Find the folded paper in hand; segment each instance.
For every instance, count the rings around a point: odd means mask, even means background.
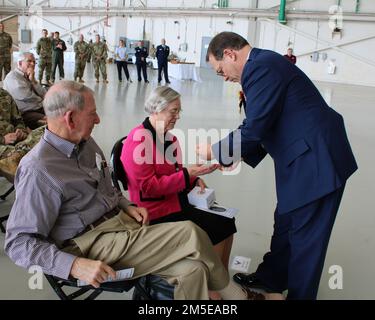
[[[133,276],[134,272],[134,268],[127,268],[129,269],[124,269],[116,271],[116,279],[112,279],[111,277],[108,277],[106,281],[103,282],[113,282],[120,281],[131,278]],[[88,283],[84,281],[78,280],[77,281],[77,285],[80,286],[84,286],[88,285]]]
[[[214,190],[206,188],[203,194],[202,192],[201,194],[200,187],[196,187],[190,191],[188,195],[188,199],[190,204],[201,210],[211,213],[223,216],[229,218],[233,218],[237,214],[239,210],[234,208],[228,208],[221,206],[215,201],[216,199]]]

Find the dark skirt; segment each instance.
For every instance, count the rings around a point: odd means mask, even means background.
[[[227,238],[237,232],[235,224],[235,219],[228,218],[218,215],[207,212],[196,208],[190,205],[184,205],[181,211],[176,213],[172,213],[168,215],[151,221],[150,225],[169,222],[173,222],[184,221],[189,220],[193,222],[205,231],[208,235],[213,245],[215,245],[219,243]]]

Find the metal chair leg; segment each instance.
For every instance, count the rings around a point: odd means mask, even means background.
[[[9,188],[8,191],[7,191],[2,195],[0,195],[0,199],[3,200],[5,200],[8,195],[12,193],[15,189],[14,185],[11,185],[13,186]]]

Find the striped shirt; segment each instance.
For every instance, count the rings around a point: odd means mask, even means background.
[[[76,145],[59,137],[46,129],[43,137],[40,141],[21,161],[15,176],[16,198],[9,217],[5,242],[5,250],[8,255],[17,265],[27,268],[33,265],[39,265],[45,273],[68,279],[75,256],[61,251],[60,247],[65,240],[73,238],[93,222],[117,206],[123,209],[127,207],[129,202],[113,188],[103,153],[91,137],[87,142]]]

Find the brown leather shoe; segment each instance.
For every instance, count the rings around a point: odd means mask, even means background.
[[[247,300],[265,300],[265,296],[262,294],[251,290],[245,287],[242,288],[246,291],[247,296]]]

